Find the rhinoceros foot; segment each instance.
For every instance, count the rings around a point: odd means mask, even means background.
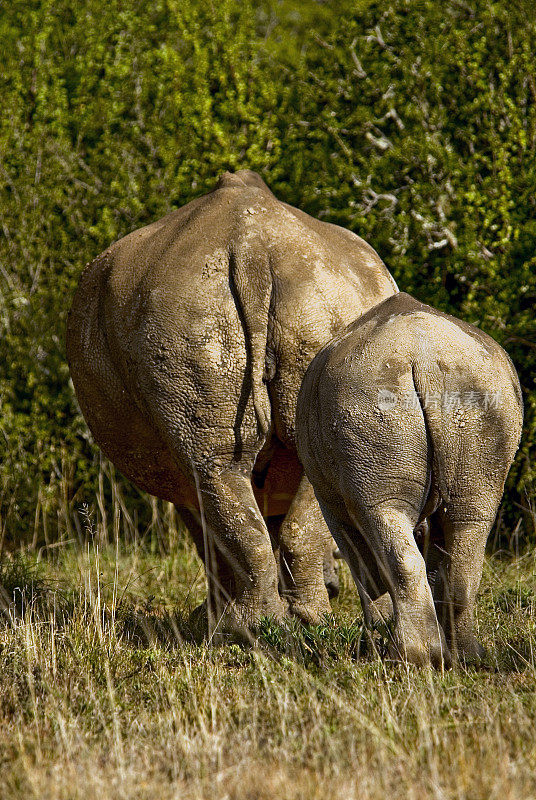
[[[486,657],[487,653],[485,649],[472,634],[465,636],[458,635],[455,641],[450,643],[453,654],[460,663],[466,666],[478,667]]]
[[[189,624],[195,639],[200,640],[206,638],[211,642],[222,644],[234,641],[252,641],[258,633],[263,619],[268,618],[281,622],[289,617],[288,603],[280,599],[272,603],[263,602],[262,604],[244,601],[233,600],[228,603],[223,610],[209,609],[206,600],[192,611],[189,620]]]
[[[329,601],[327,593],[324,591],[321,595],[310,598],[298,597],[288,597],[289,607],[290,614],[298,619],[305,624],[318,625],[328,616],[332,614],[332,610]]]
[[[405,615],[400,615],[395,624],[394,638],[390,648],[390,654],[394,659],[421,666],[431,665],[437,669],[449,669],[452,664],[452,658],[442,629],[435,618],[435,614],[423,619],[417,618],[413,620]]]

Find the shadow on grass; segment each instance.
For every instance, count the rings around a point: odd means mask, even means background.
[[[203,636],[190,621],[189,616],[185,613],[173,613],[163,609],[153,608],[150,602],[141,604],[122,602],[118,608],[116,615],[117,633],[122,640],[133,647],[146,648],[156,645],[166,649],[171,649],[185,643],[198,644],[202,642]]]
[[[495,652],[487,655],[486,661],[494,664],[489,670],[503,674],[526,673],[536,671],[536,654],[534,650],[534,640],[529,636],[525,637],[521,636],[516,636],[503,639],[497,643]]]
[[[21,619],[29,612],[38,618],[48,619],[52,610],[59,611],[63,610],[67,611],[74,606],[74,600],[42,577],[40,566],[36,559],[23,554],[17,554],[3,559],[0,563],[0,623],[13,624],[16,620]]]
[[[357,661],[370,652],[366,642],[366,636],[362,623],[342,624],[333,617],[327,617],[321,625],[316,626],[304,625],[297,620],[291,620],[281,623],[269,618],[264,618],[254,635],[227,634],[222,633],[209,638],[201,614],[195,612],[189,615],[152,608],[150,603],[138,606],[126,606],[118,609],[117,620],[122,639],[134,646],[143,648],[154,645],[169,648],[185,643],[216,647],[237,646],[244,651],[259,648],[277,661],[283,656],[299,662],[302,666],[321,665],[343,658]]]

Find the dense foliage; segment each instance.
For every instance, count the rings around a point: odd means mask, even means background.
[[[526,406],[525,438],[509,480],[504,512],[510,525],[531,522],[536,438],[536,320],[536,215],[536,23],[530,3],[476,0],[319,3],[312,0],[220,0],[155,0],[151,3],[91,0],[12,0],[0,14],[0,33],[4,62],[1,76],[0,161],[0,534],[11,539],[31,533],[36,542],[70,533],[70,514],[99,493],[102,514],[114,484],[77,410],[65,360],[64,327],[71,296],[83,265],[116,239],[210,189],[221,170],[247,167],[260,171],[279,197],[321,218],[347,226],[373,243],[404,290],[485,328],[510,352],[520,373]],[[134,488],[124,485],[122,498],[127,515],[149,507]]]

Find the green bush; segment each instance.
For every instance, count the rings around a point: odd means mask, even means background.
[[[0,15],[4,62],[0,81],[3,112],[0,122],[0,475],[0,535],[12,541],[31,536],[36,544],[85,532],[75,511],[97,495],[102,516],[120,492],[122,513],[144,529],[150,528],[155,506],[129,485],[118,482],[100,458],[76,406],[65,359],[64,330],[66,315],[81,268],[109,243],[209,190],[221,170],[248,167],[261,172],[279,197],[326,220],[345,225],[368,239],[381,254],[402,288],[435,305],[482,326],[510,351],[521,376],[526,404],[525,438],[509,481],[504,510],[506,522],[514,526],[522,508],[530,522],[536,425],[535,352],[536,127],[534,62],[536,27],[530,5],[482,2],[361,2],[333,4],[307,1],[158,0],[154,2],[13,0]]]
[[[536,429],[536,130],[535,15],[531,5],[500,2],[399,2],[373,3],[336,25],[327,40],[318,38],[309,45],[293,86],[295,107],[301,110],[291,133],[293,159],[286,174],[287,185],[293,186],[292,201],[314,214],[348,227],[368,239],[381,254],[400,287],[437,307],[479,325],[504,346],[516,363],[524,393],[526,417],[523,442],[507,485],[504,508],[511,526],[523,509],[528,528],[534,527],[534,492]]]

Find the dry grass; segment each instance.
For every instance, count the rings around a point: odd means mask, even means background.
[[[136,543],[125,552],[111,546],[60,547],[38,562],[35,556],[3,557],[3,613],[0,628],[0,798],[76,799],[89,798],[209,798],[234,800],[356,798],[363,800],[392,796],[414,798],[536,798],[536,689],[535,658],[536,562],[532,554],[511,562],[497,557],[487,561],[479,607],[478,628],[491,654],[485,669],[476,672],[460,669],[444,674],[415,670],[359,656],[361,632],[354,591],[346,570],[333,621],[317,629],[287,631],[267,622],[258,647],[196,645],[186,622],[189,610],[202,598],[205,583],[193,550],[179,541],[172,555],[152,554]]]

